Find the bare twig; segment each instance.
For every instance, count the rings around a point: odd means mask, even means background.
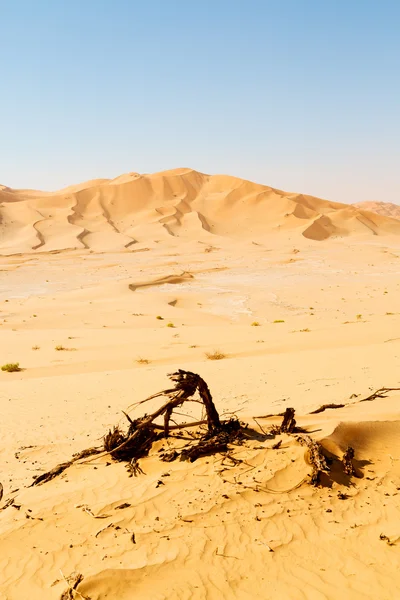
[[[73,574],[67,577],[65,577],[64,573],[60,570],[62,577],[67,584],[68,588],[61,596],[60,600],[74,600],[78,596],[83,600],[90,600],[89,598],[84,596],[77,590],[77,586],[81,583],[83,579],[83,575],[79,573]]]

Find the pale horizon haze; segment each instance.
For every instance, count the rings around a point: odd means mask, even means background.
[[[400,4],[392,0],[374,1],[260,0],[203,0],[199,2],[149,0],[145,3],[132,0],[98,1],[0,0],[0,57],[2,92],[0,96],[0,183],[9,187],[54,190],[94,178],[112,178],[129,171],[147,173],[186,166],[210,174],[225,173],[288,191],[305,193],[340,202],[382,201],[400,204],[400,185],[397,173],[400,156],[400,85],[399,81],[400,53]]]

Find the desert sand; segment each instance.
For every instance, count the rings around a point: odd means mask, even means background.
[[[95,180],[54,193],[0,188],[0,364],[19,362],[21,372],[0,372],[1,423],[0,600],[57,600],[67,588],[64,578],[77,571],[85,577],[71,597],[96,600],[229,599],[391,599],[400,597],[399,557],[400,547],[400,390],[367,402],[358,402],[380,387],[400,388],[400,222],[356,207],[274,189],[227,176],[207,176],[185,168],[152,175],[127,174],[114,180]],[[235,415],[259,435],[229,449],[234,461],[221,453],[188,461],[161,462],[159,450],[183,446],[188,440],[169,438],[155,442],[148,456],[139,460],[143,473],[130,478],[125,464],[103,456],[75,464],[51,481],[30,488],[34,478],[89,446],[101,446],[103,435],[118,422],[126,429],[125,410],[135,419],[160,405],[159,397],[142,406],[127,408],[170,385],[167,374],[180,368],[200,374],[207,381],[221,417]],[[355,451],[356,477],[343,477],[333,467],[318,487],[310,485],[311,464],[305,448],[292,436],[267,434],[286,407],[295,407],[297,423],[334,459],[340,459],[349,444]],[[176,417],[178,422],[201,418],[200,404],[185,405]],[[316,414],[309,413],[328,402],[346,405]],[[205,355],[218,350],[224,358],[210,361]]]
[[[353,204],[354,207],[376,213],[385,216],[393,218],[400,219],[400,205],[392,203],[385,202],[369,201],[362,202]]]

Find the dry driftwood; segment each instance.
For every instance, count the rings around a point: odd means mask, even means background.
[[[193,446],[183,449],[181,453],[181,460],[188,460],[193,463],[198,457],[221,452],[226,452],[228,449],[228,444],[238,439],[241,435],[241,427],[240,422],[235,419],[231,420],[221,424],[219,432],[215,435],[211,437],[206,437],[197,444]]]
[[[342,458],[342,463],[344,472],[348,475],[350,476],[354,476],[355,475],[355,471],[354,466],[352,461],[355,453],[353,448],[349,446],[346,450]]]
[[[328,409],[335,409],[342,408],[346,406],[345,404],[341,404],[329,403],[330,404],[325,404],[321,406],[315,410],[310,412],[309,414],[318,414],[323,412]]]
[[[330,403],[332,404],[325,404],[314,410],[308,414],[318,414],[328,409],[336,409],[363,402],[372,401],[378,398],[386,398],[388,393],[394,391],[400,391],[400,387],[390,388],[383,387],[378,389],[374,392],[365,398],[351,402],[340,404]]]
[[[67,462],[58,465],[49,471],[44,473],[40,476],[36,476],[33,482],[30,487],[42,484],[47,482],[51,480],[64,472],[66,469],[79,460],[95,454],[98,454],[102,452],[102,449],[96,448],[90,448],[82,451],[82,452],[75,454],[71,460]]]
[[[103,437],[103,448],[90,448],[74,455],[72,459],[35,478],[33,485],[38,485],[47,482],[61,474],[71,465],[81,459],[96,454],[109,455],[114,459],[128,462],[128,469],[131,475],[137,475],[142,472],[138,464],[138,459],[147,455],[154,441],[162,436],[168,437],[171,431],[207,424],[207,432],[197,438],[197,444],[190,443],[179,452],[174,449],[160,453],[160,459],[168,462],[174,460],[180,455],[182,460],[193,461],[204,455],[227,451],[229,444],[236,440],[241,441],[246,434],[237,418],[221,421],[207,384],[198,374],[189,371],[179,370],[169,375],[174,387],[162,391],[139,403],[140,404],[161,396],[168,397],[167,401],[152,413],[133,420],[128,414],[124,413],[129,423],[128,432],[124,433],[119,427],[115,427]],[[315,485],[319,484],[321,474],[330,471],[324,456],[322,446],[307,435],[296,425],[294,408],[287,408],[284,413],[280,413],[283,418],[281,426],[271,426],[270,433],[293,435],[298,442],[308,447],[310,454],[310,462],[313,468],[311,482]],[[192,398],[197,391],[206,413],[206,420],[186,423],[179,425],[170,425],[174,409],[191,400],[200,402]],[[355,471],[352,462],[354,452],[353,448],[348,448],[342,459],[343,470],[349,475],[354,475]],[[400,391],[400,388],[388,388],[382,387],[368,397],[356,402],[370,401],[376,398],[384,398],[389,391]],[[330,408],[340,408],[346,405],[326,404],[309,414],[316,414]],[[163,418],[163,426],[154,421],[159,418]],[[280,441],[272,447],[279,448]]]
[[[130,423],[130,427],[126,436],[118,429],[108,433],[104,440],[106,449],[112,457],[118,460],[125,460],[140,457],[147,453],[157,436],[156,432],[160,427],[154,424],[155,419],[164,416],[164,436],[168,438],[170,431],[170,420],[174,409],[180,406],[198,391],[201,400],[206,410],[208,433],[211,436],[221,431],[221,422],[209,389],[205,381],[198,375],[189,371],[179,370],[169,375],[170,380],[175,383],[175,387],[161,392],[149,398],[165,395],[170,399],[151,414],[132,421],[128,415],[126,415]]]
[[[90,448],[76,455],[69,461],[58,465],[51,470],[37,477],[31,485],[38,485],[49,481],[61,474],[69,467],[80,459],[96,454],[104,453],[109,455],[116,460],[128,461],[131,465],[135,467],[138,459],[146,455],[154,442],[160,435],[169,436],[170,431],[203,424],[207,424],[207,433],[200,440],[199,447],[193,446],[188,449],[186,458],[191,461],[207,453],[221,451],[226,448],[229,440],[237,438],[240,427],[239,422],[234,419],[222,422],[217,411],[207,384],[200,376],[190,371],[179,370],[169,376],[175,387],[157,393],[144,401],[161,396],[165,396],[169,399],[154,412],[134,420],[126,413],[124,413],[129,422],[129,428],[126,434],[118,427],[114,427],[103,438],[103,448]],[[178,425],[170,426],[170,422],[174,409],[193,397],[197,391],[205,408],[207,419],[200,421]],[[164,455],[163,460],[173,460],[179,455],[175,452]],[[165,425],[161,426],[154,422],[158,417],[163,417]],[[131,473],[138,474],[139,468],[133,468]]]
[[[295,431],[296,427],[296,421],[294,417],[295,413],[295,412],[294,408],[287,408],[284,414],[282,423],[280,427],[281,434],[282,433],[292,433]]]
[[[314,485],[319,485],[321,473],[327,473],[329,469],[322,451],[322,446],[308,435],[296,433],[302,430],[296,427],[295,412],[294,408],[287,408],[283,416],[282,422],[280,426],[272,426],[271,432],[277,434],[285,433],[294,436],[299,443],[308,447],[310,458],[310,462],[313,468],[313,471],[311,477],[311,483]],[[279,442],[272,447],[274,448],[279,447]]]
[[[78,585],[81,583],[84,578],[82,574],[78,573],[65,577],[61,570],[61,574],[68,587],[61,595],[60,600],[73,600],[79,597],[80,599],[85,600],[90,600],[81,594],[77,589]]]
[[[313,471],[311,477],[311,481],[312,485],[318,485],[320,482],[320,477],[322,473],[329,473],[329,468],[326,462],[326,460],[322,452],[322,447],[319,443],[314,440],[309,436],[305,434],[295,436],[296,440],[302,445],[307,446],[310,454],[310,462],[313,468]]]
[[[285,412],[275,416],[282,416],[283,418],[281,425],[277,426],[278,425],[273,425],[270,429],[270,433],[277,435],[282,433],[286,433],[290,434],[295,432],[297,430],[296,425],[296,421],[294,417],[295,413],[295,409],[288,407]]]

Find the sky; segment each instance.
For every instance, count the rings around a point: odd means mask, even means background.
[[[230,174],[288,191],[306,193],[336,201],[351,202],[374,200],[400,203],[400,1],[393,0],[0,0],[0,183],[11,187],[53,190],[93,178],[112,178],[128,171],[147,173],[186,166],[203,172]]]

